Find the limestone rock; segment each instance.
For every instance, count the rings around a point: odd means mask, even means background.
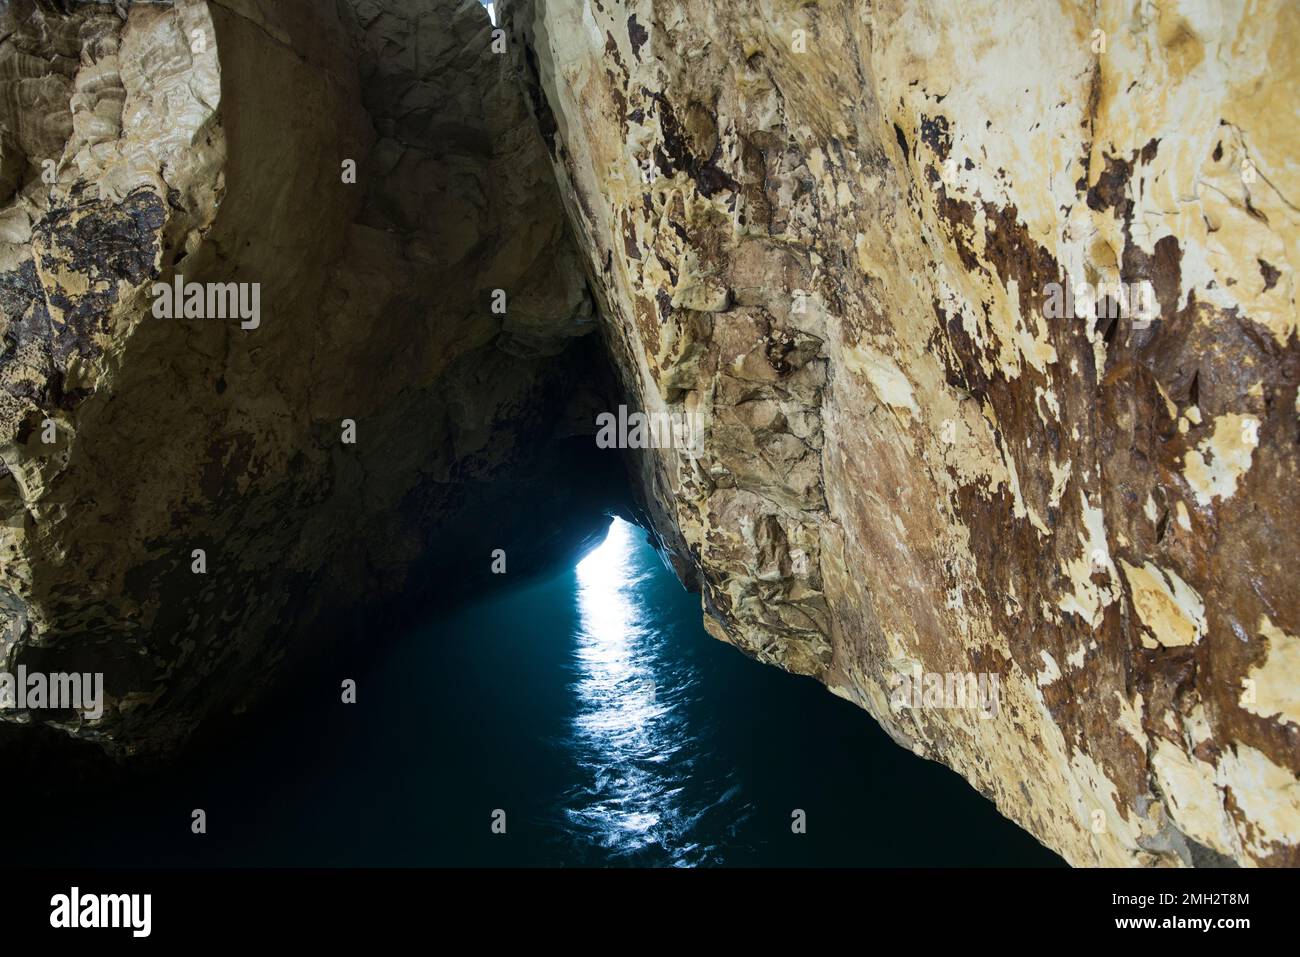
[[[468,0],[363,0],[339,5],[306,0],[62,4],[14,0],[0,18],[0,579],[0,670],[104,672],[108,702],[98,722],[67,714],[5,712],[7,721],[44,722],[120,755],[170,750],[206,717],[242,709],[270,682],[281,659],[322,641],[334,611],[400,592],[438,596],[447,568],[488,567],[490,548],[509,546],[513,572],[600,517],[565,520],[581,491],[562,474],[560,446],[548,440],[586,359],[569,344],[592,328],[591,310],[543,148],[506,57],[491,53],[487,12]],[[184,282],[260,284],[260,322],[154,317],[153,285]],[[554,520],[536,522],[535,503],[545,500]],[[345,419],[355,424],[356,444],[344,444]],[[505,314],[493,309],[496,288],[506,292]],[[203,549],[206,571],[196,575],[194,549]]]
[[[901,744],[953,768],[1024,827],[1075,865],[1167,865],[1227,858],[1247,866],[1300,864],[1300,597],[1295,578],[1300,363],[1295,305],[1300,7],[1276,0],[1254,8],[1188,0],[1135,7],[1117,2],[919,3],[902,0],[509,0],[501,11],[595,288],[607,339],[628,396],[646,411],[703,413],[709,428],[702,456],[646,451],[635,465],[643,504],[684,579],[700,582],[708,630],[759,659],[816,678],[869,712]],[[903,675],[997,675],[1001,695],[995,716],[965,708],[909,707],[896,693]],[[1062,316],[1050,300],[1083,282],[1152,291],[1158,318],[1111,301]]]

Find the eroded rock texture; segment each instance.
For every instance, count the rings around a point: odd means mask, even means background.
[[[475,3],[438,0],[235,0],[84,4],[15,0],[0,9],[0,562],[0,670],[105,672],[107,699],[104,718],[6,712],[8,721],[48,723],[117,752],[160,752],[181,741],[204,716],[240,708],[268,682],[281,658],[332,625],[327,612],[405,590],[453,599],[494,547],[507,547],[513,573],[599,521],[599,514],[570,517],[580,484],[565,479],[563,445],[550,440],[584,364],[569,344],[594,324],[543,146],[505,56],[491,54],[488,15]],[[238,320],[153,318],[152,283],[260,282],[261,324],[245,330]],[[495,288],[509,292],[505,316],[491,310]],[[355,421],[356,444],[343,444],[343,419]],[[206,551],[206,574],[194,574],[193,549]],[[356,160],[355,184],[345,181],[345,160]],[[449,590],[439,563],[458,572]]]
[[[708,629],[763,661],[815,678],[872,714],[901,744],[950,766],[1072,864],[1300,864],[1300,599],[1295,498],[1300,441],[1295,283],[1300,9],[1295,4],[794,0],[511,0],[504,13],[606,322],[604,333],[632,400],[649,411],[700,411],[709,425],[703,456],[648,452],[637,463],[644,505],[686,579],[699,579]],[[1046,318],[1049,283],[1151,282],[1161,311],[1155,320]],[[898,674],[998,674],[1000,710],[904,709],[891,699]]]

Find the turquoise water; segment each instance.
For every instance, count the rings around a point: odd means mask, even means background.
[[[13,849],[15,863],[289,865],[1060,865],[1060,860],[1008,821],[954,773],[894,746],[867,715],[814,683],[753,662],[702,631],[699,598],[684,591],[637,528],[616,519],[604,544],[576,566],[546,579],[519,583],[504,575],[494,590],[365,657],[369,670],[321,672],[286,693],[281,706],[259,720],[257,736],[233,741],[144,790],[36,809]],[[357,704],[343,705],[339,688],[344,677],[358,681]],[[208,833],[191,834],[191,810],[206,811]],[[807,833],[792,832],[794,812],[803,811]]]

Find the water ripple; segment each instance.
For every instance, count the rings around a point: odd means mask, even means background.
[[[616,518],[604,543],[577,566],[580,626],[573,664],[573,690],[578,704],[570,744],[583,781],[566,796],[569,828],[617,861],[684,866],[717,861],[720,849],[698,838],[709,831],[703,824],[713,811],[725,811],[732,829],[746,814],[738,786],[729,774],[714,782],[698,772],[706,756],[700,735],[691,733],[686,709],[694,700],[699,679],[692,665],[670,654],[667,634],[652,608],[644,607],[638,588],[657,570],[640,567],[635,527]]]

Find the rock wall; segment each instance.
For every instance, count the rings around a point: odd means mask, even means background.
[[[53,726],[118,754],[157,754],[183,741],[205,717],[240,710],[268,684],[283,656],[323,640],[334,611],[402,592],[447,601],[502,546],[516,574],[600,523],[554,429],[590,358],[569,344],[593,328],[592,313],[542,144],[505,57],[491,53],[488,15],[470,0],[355,0],[238,0],[71,4],[17,0],[0,11],[0,607],[0,670],[104,672],[107,710],[97,722],[69,713],[5,711],[6,721]],[[153,284],[260,283],[260,318],[253,329],[237,319],[155,318]],[[505,313],[495,310],[494,289],[506,291]],[[457,569],[456,588],[444,589],[446,567]]]
[[[436,599],[439,582],[505,546],[517,571],[597,527],[602,493],[588,437],[599,385],[596,326],[629,402],[646,411],[699,414],[707,427],[701,454],[663,448],[631,459],[642,509],[684,581],[701,589],[708,630],[762,661],[814,678],[869,712],[902,746],[948,765],[1072,864],[1300,864],[1300,589],[1291,570],[1300,428],[1295,282],[1299,10],[1286,2],[1021,3],[816,0],[503,0],[507,54],[494,53],[487,15],[471,0],[178,0],[155,3],[12,0],[0,12],[0,668],[104,672],[109,700],[102,718],[6,710],[6,722],[72,736],[118,755],[168,752],[206,719],[246,707],[335,611],[405,592]],[[155,317],[153,287],[176,281],[260,284],[258,321]],[[944,677],[997,679],[994,708],[927,694]]]
[[[650,412],[699,412],[708,424],[703,455],[648,451],[636,463],[643,504],[686,581],[699,581],[708,630],[762,661],[813,677],[870,713],[902,745],[952,767],[1012,818],[1075,865],[1300,864],[1300,591],[1295,574],[1300,361],[1295,305],[1300,7],[1290,3],[829,0],[508,0],[503,11],[539,130],[546,139],[629,401]],[[996,714],[900,695],[904,677],[997,675]],[[1133,299],[1060,311],[1057,292],[1122,281]],[[1142,288],[1153,293],[1159,315],[1132,308]]]

